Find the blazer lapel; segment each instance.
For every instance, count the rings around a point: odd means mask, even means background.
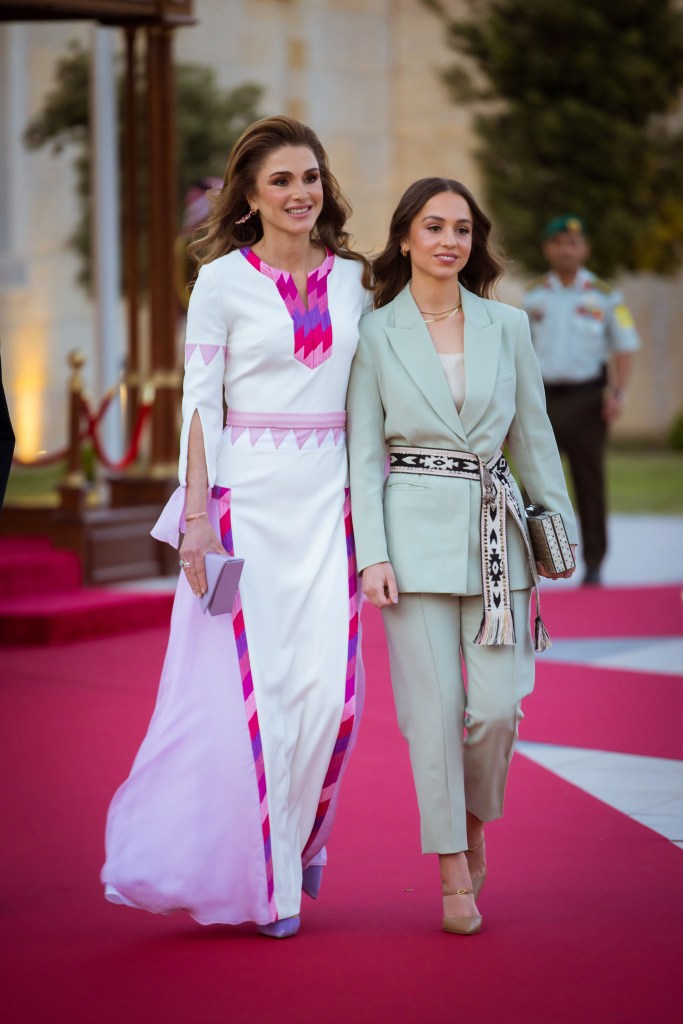
[[[492,322],[485,303],[482,299],[461,286],[461,297],[465,322],[464,340],[465,388],[465,399],[459,416],[465,432],[469,433],[481,419],[490,403],[494,389],[501,349],[502,331],[500,322]]]
[[[466,434],[456,408],[442,367],[427,328],[410,291],[408,284],[393,301],[395,326],[384,328],[394,351],[416,385],[437,414],[455,435],[466,440]]]

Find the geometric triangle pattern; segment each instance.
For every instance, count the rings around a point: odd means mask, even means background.
[[[227,348],[224,346],[204,344],[188,343],[185,347],[185,365],[187,365],[195,350],[199,350],[202,358],[205,365],[209,365],[222,347],[225,356],[227,353]]]
[[[253,267],[274,281],[292,319],[294,327],[294,355],[296,359],[313,370],[330,357],[332,348],[332,328],[328,306],[327,279],[334,262],[334,254],[328,248],[326,257],[322,264],[308,275],[307,291],[308,309],[303,303],[290,273],[272,268],[258,257],[251,249],[245,247],[240,250],[242,254]]]

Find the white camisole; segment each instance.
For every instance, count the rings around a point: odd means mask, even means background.
[[[444,354],[438,353],[457,411],[460,412],[465,398],[465,378],[464,353],[450,354]]]

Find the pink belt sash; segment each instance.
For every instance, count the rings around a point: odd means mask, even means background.
[[[227,414],[226,425],[244,428],[259,427],[266,429],[317,429],[344,428],[346,424],[346,412],[296,413],[244,412],[229,409]]]
[[[244,412],[228,409],[226,428],[230,429],[232,443],[236,442],[243,433],[248,432],[251,444],[255,445],[266,430],[269,430],[276,448],[280,447],[287,436],[293,431],[299,449],[307,443],[311,435],[315,434],[318,445],[322,445],[331,430],[336,447],[345,431],[346,419],[346,412],[296,413]]]

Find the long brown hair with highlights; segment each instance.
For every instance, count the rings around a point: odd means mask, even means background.
[[[494,285],[504,271],[503,259],[490,240],[491,223],[476,202],[470,191],[461,183],[452,179],[431,177],[418,180],[408,187],[401,198],[392,217],[388,239],[384,249],[372,262],[375,284],[375,307],[381,307],[392,301],[411,279],[412,269],[409,253],[406,257],[401,255],[401,241],[407,237],[412,222],[429,199],[442,192],[451,192],[463,197],[469,206],[473,219],[472,248],[468,261],[458,275],[459,281],[470,291],[482,297],[490,298]]]
[[[363,254],[350,250],[350,235],[343,229],[351,213],[351,208],[329,168],[328,157],[315,132],[309,127],[290,117],[279,115],[260,120],[251,125],[234,144],[229,159],[222,188],[213,190],[208,195],[212,210],[187,249],[198,267],[238,248],[255,245],[263,236],[263,227],[258,212],[241,225],[238,221],[249,213],[248,195],[254,191],[258,172],[269,155],[284,146],[306,147],[312,151],[318,164],[323,192],[323,205],[311,236],[312,240],[323,244],[339,257],[356,260],[363,265],[363,285],[371,288],[370,264]]]

